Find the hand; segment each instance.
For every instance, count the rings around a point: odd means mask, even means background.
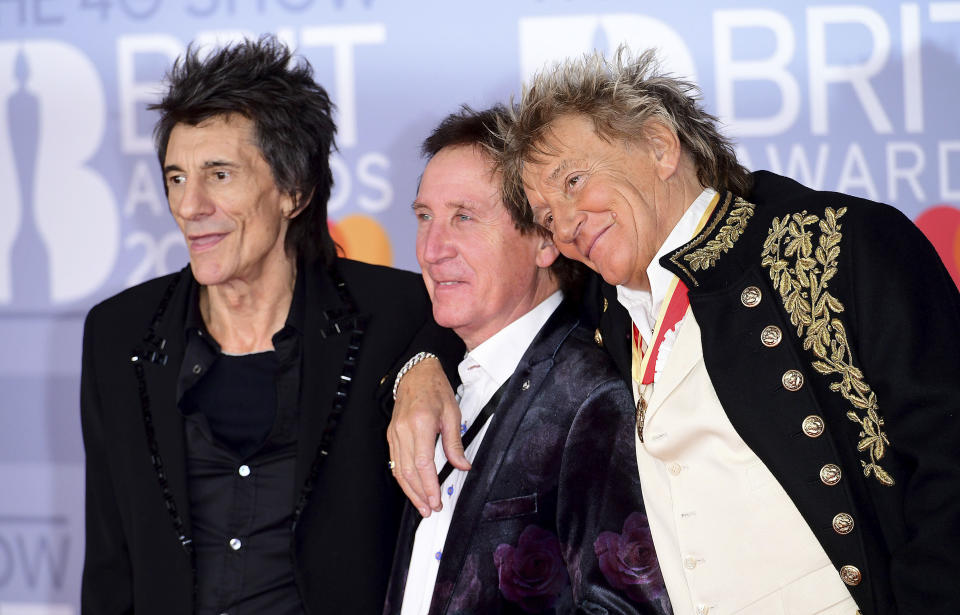
[[[440,433],[443,450],[449,462],[457,469],[469,470],[471,465],[464,455],[460,434],[461,413],[450,385],[437,359],[431,358],[414,365],[402,378],[394,407],[392,419],[387,431],[391,458],[394,462],[393,474],[402,489],[423,517],[429,517],[432,511],[441,511],[440,490],[434,458],[436,435]]]

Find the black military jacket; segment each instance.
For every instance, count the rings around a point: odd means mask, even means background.
[[[956,613],[960,599],[960,457],[960,294],[932,246],[909,220],[892,207],[841,194],[815,191],[769,172],[757,172],[749,201],[724,194],[703,231],[660,262],[688,285],[692,311],[701,329],[704,360],[717,394],[733,426],[780,482],[828,554],[864,615]],[[598,316],[597,338],[609,351],[625,379],[630,380],[630,320],[613,287],[596,279],[593,309]]]

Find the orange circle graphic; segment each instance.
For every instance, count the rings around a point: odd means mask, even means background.
[[[353,214],[336,221],[328,220],[328,224],[332,237],[339,247],[338,253],[345,257],[373,264],[389,266],[393,266],[393,252],[389,236],[381,224],[370,216],[359,214]]]

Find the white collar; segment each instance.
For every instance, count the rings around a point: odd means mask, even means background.
[[[540,330],[562,301],[564,295],[558,290],[529,311],[509,324],[469,352],[457,367],[461,380],[465,385],[470,382],[476,382],[476,375],[472,370],[479,369],[499,388],[513,374],[523,355]]]
[[[706,188],[684,213],[664,242],[646,270],[651,291],[629,289],[622,285],[616,286],[618,301],[625,307],[640,331],[642,337],[647,344],[652,343],[652,332],[663,301],[674,274],[662,266],[659,261],[662,257],[685,244],[693,238],[698,224],[716,194],[714,189]]]

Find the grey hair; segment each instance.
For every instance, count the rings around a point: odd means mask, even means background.
[[[643,136],[648,122],[657,121],[676,133],[684,150],[692,157],[700,183],[718,190],[728,190],[745,198],[753,185],[749,171],[738,162],[732,142],[720,133],[717,118],[704,110],[700,101],[700,91],[696,84],[662,73],[654,49],[649,49],[634,57],[626,46],[620,45],[612,59],[607,59],[598,51],[568,60],[536,74],[522,92],[519,103],[513,106],[510,121],[499,123],[506,145],[499,161],[504,174],[506,192],[510,194],[524,190],[521,177],[524,162],[533,162],[546,153],[544,146],[552,122],[564,115],[579,115],[592,119],[597,134],[603,138],[634,142]]]

